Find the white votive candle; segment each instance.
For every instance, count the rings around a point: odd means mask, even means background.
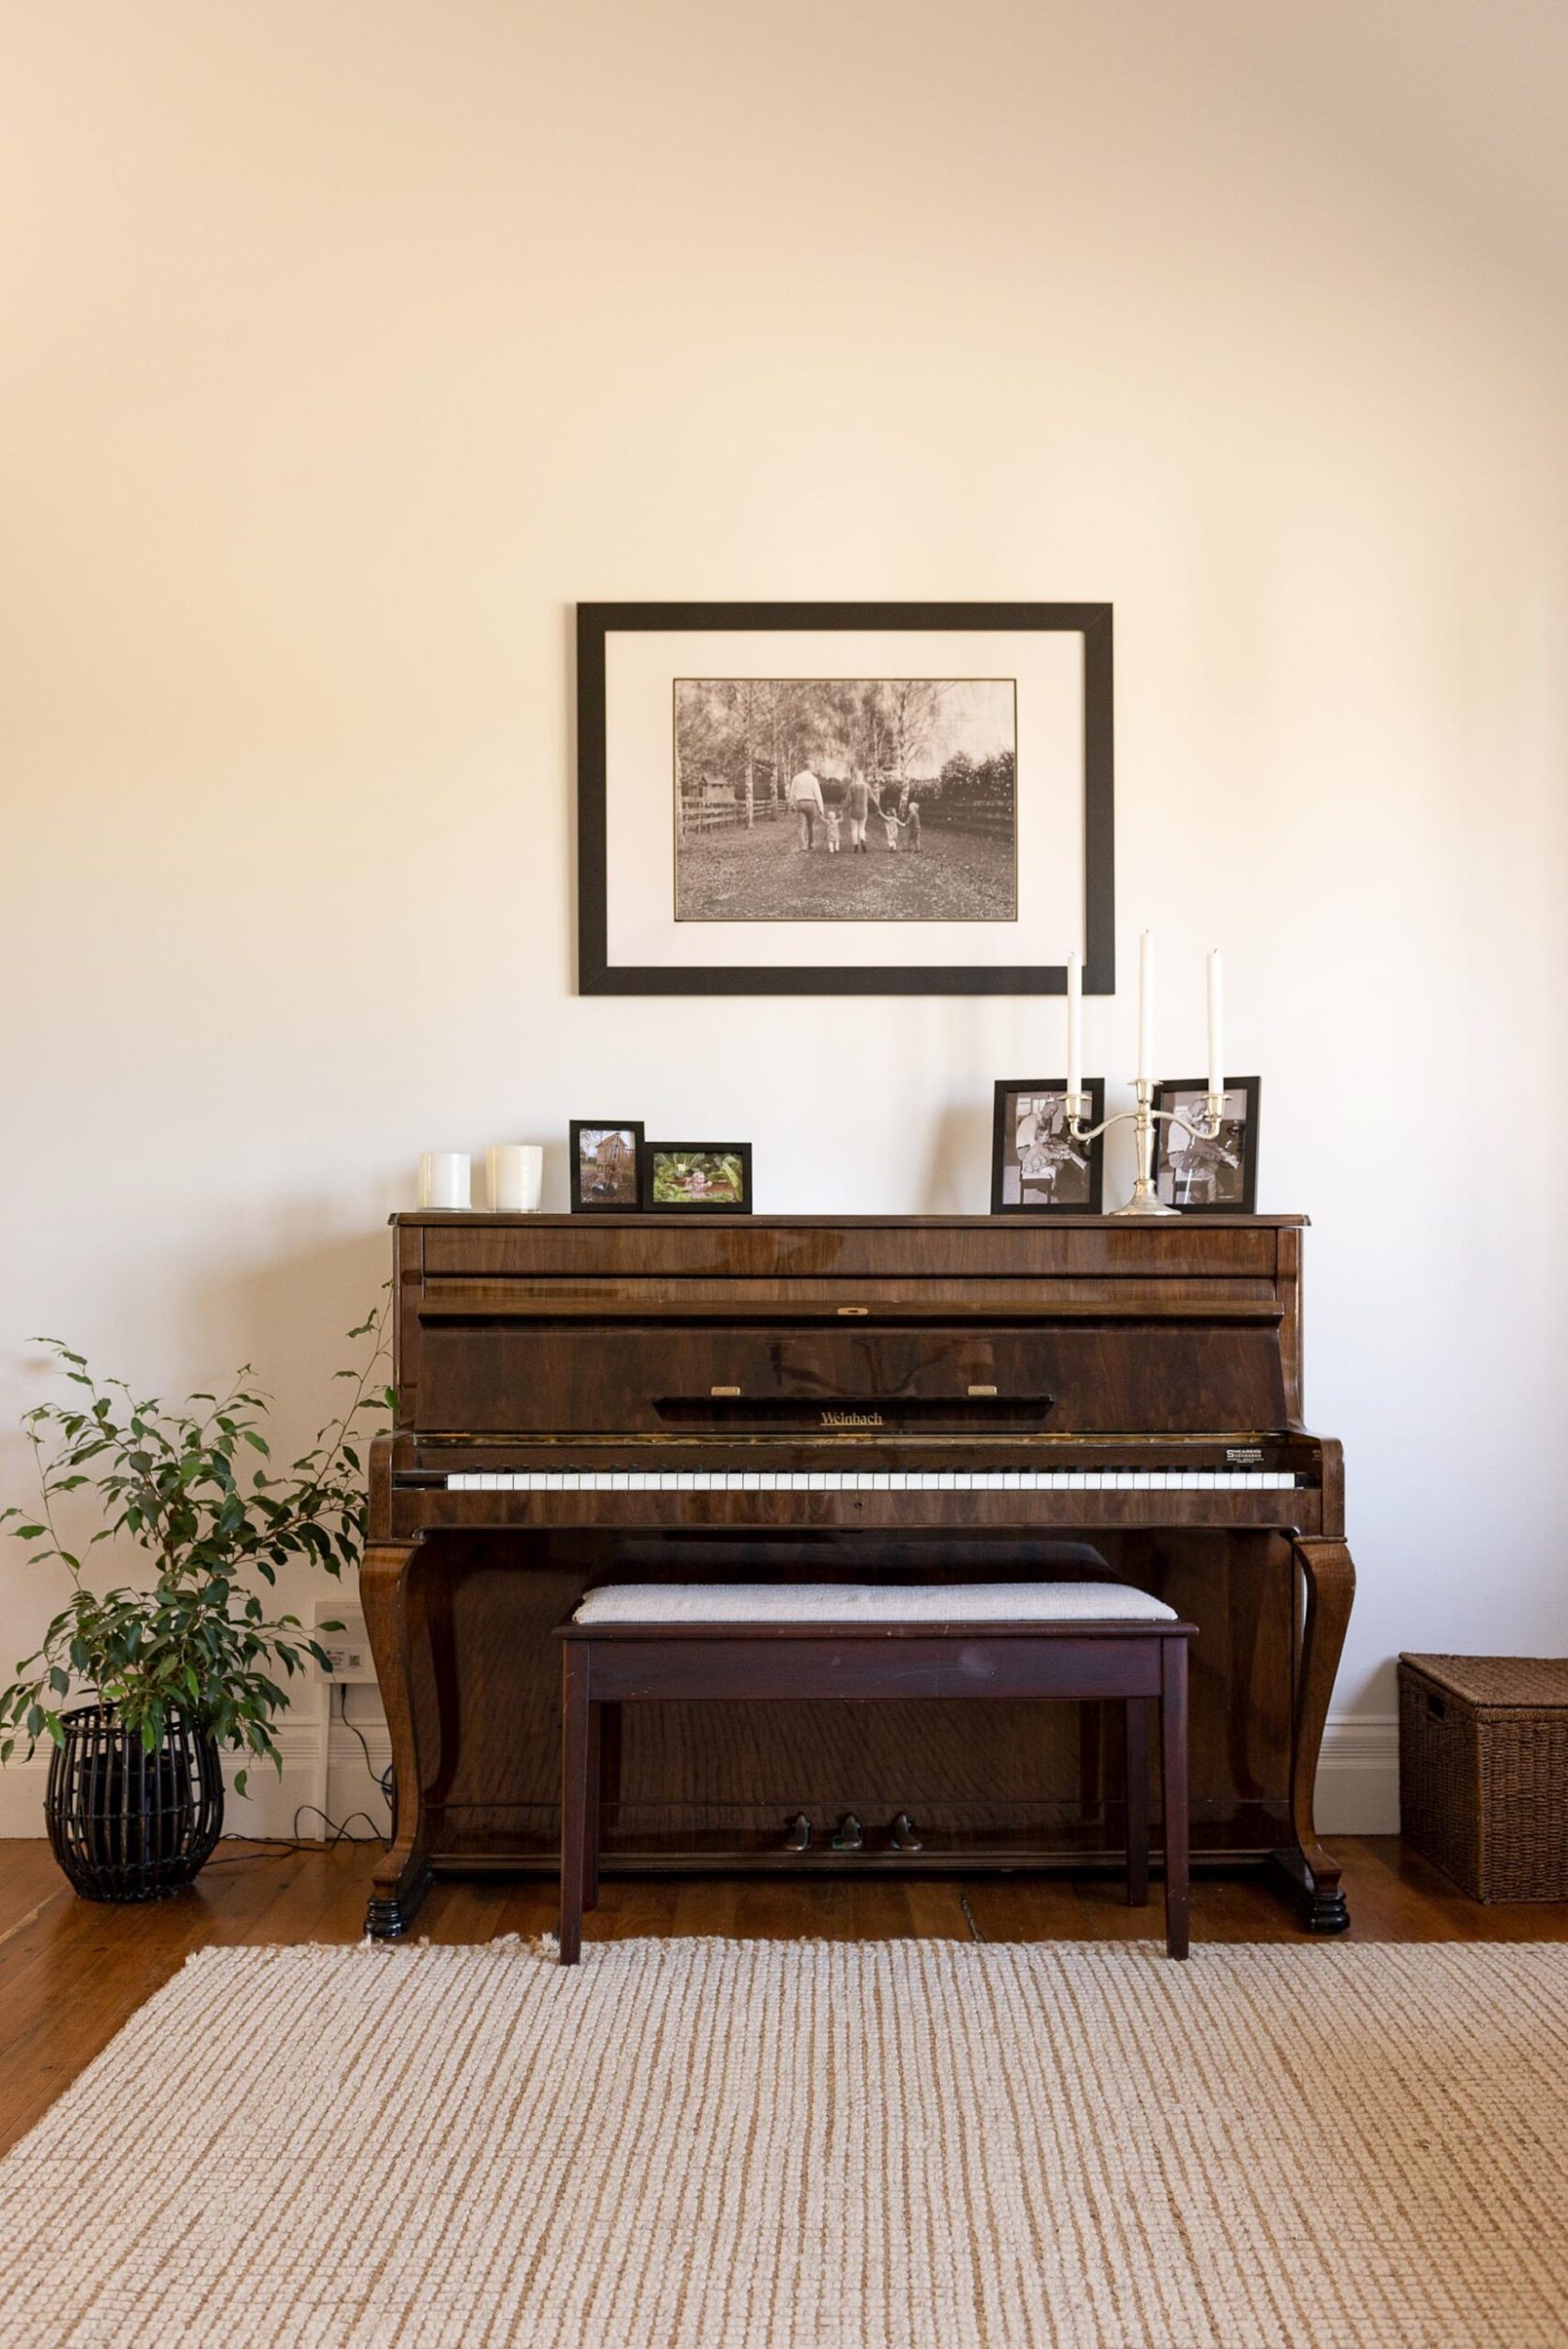
[[[1210,952],[1207,962],[1208,1089],[1211,1096],[1222,1096],[1225,1087],[1223,1033],[1221,958],[1219,948]]]
[[[467,1211],[471,1206],[471,1163],[469,1154],[456,1151],[438,1151],[422,1154],[419,1170],[419,1204],[422,1208]]]
[[[541,1145],[507,1144],[491,1146],[487,1153],[490,1211],[500,1213],[530,1213],[538,1210],[541,1193],[543,1151]]]
[[[1139,1028],[1137,1075],[1140,1082],[1153,1084],[1154,952],[1152,933],[1146,929],[1141,935],[1140,958]]]

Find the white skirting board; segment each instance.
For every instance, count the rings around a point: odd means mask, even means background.
[[[1317,1825],[1326,1833],[1396,1833],[1399,1822],[1397,1717],[1347,1716],[1328,1720],[1318,1777]],[[277,1732],[285,1765],[281,1778],[270,1765],[251,1766],[246,1800],[229,1797],[225,1829],[256,1835],[291,1835],[297,1811],[321,1801],[318,1722],[288,1720]],[[353,1833],[367,1834],[388,1819],[377,1780],[391,1759],[385,1720],[373,1713],[360,1723],[370,1753],[370,1767],[353,1730],[335,1719],[332,1725],[325,1807],[330,1818],[341,1824],[352,1811],[368,1814],[354,1821]],[[0,1838],[39,1837],[48,1757],[41,1753],[31,1764],[14,1763],[0,1772]],[[299,1834],[323,1834],[320,1819],[307,1813],[300,1817]]]

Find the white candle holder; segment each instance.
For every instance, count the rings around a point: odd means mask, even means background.
[[[1148,1079],[1136,1080],[1137,1105],[1134,1110],[1116,1113],[1091,1128],[1081,1122],[1089,1112],[1092,1097],[1084,1092],[1066,1095],[1067,1132],[1075,1142],[1089,1143],[1107,1132],[1113,1124],[1131,1121],[1134,1125],[1137,1155],[1137,1172],[1131,1199],[1111,1213],[1120,1216],[1169,1217],[1180,1212],[1158,1199],[1154,1177],[1154,1152],[1157,1123],[1167,1122],[1181,1128],[1195,1141],[1212,1141],[1218,1137],[1223,1118],[1224,1093],[1207,1092],[1201,1124],[1195,1124],[1177,1112],[1156,1111],[1152,1106],[1153,1086]]]

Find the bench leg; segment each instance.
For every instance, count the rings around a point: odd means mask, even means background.
[[[602,1832],[602,1704],[597,1702],[589,1703],[587,1797],[584,1806],[583,1909],[594,1910],[598,1905],[599,1850]]]
[[[1126,1862],[1126,1901],[1132,1907],[1147,1906],[1149,1894],[1150,1814],[1149,1748],[1149,1699],[1137,1696],[1125,1701]]]
[[[1164,1881],[1167,1948],[1170,1957],[1183,1960],[1188,1955],[1189,1912],[1188,1862],[1189,1815],[1187,1641],[1173,1638],[1162,1641],[1161,1746],[1164,1829]]]
[[[560,1964],[576,1964],[580,1958],[588,1841],[591,1826],[590,1788],[591,1735],[588,1656],[581,1646],[569,1639],[563,1641],[560,1917]]]

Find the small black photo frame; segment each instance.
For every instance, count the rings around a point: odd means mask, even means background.
[[[1100,1214],[1103,1191],[1103,1136],[1080,1143],[1068,1131],[1066,1079],[1051,1080],[1005,1080],[997,1081],[994,1116],[991,1212],[998,1214]],[[1083,1084],[1091,1104],[1086,1124],[1096,1127],[1104,1115],[1104,1079],[1092,1079]]]
[[[569,1130],[570,1210],[574,1213],[634,1213],[640,1210],[644,1146],[643,1123],[636,1120],[570,1120]]]
[[[1159,1201],[1184,1214],[1252,1214],[1256,1209],[1261,1079],[1255,1076],[1226,1079],[1223,1113],[1218,1136],[1212,1140],[1191,1137],[1181,1128],[1162,1121],[1157,1128],[1156,1188]],[[1201,1129],[1206,1122],[1207,1080],[1164,1081],[1156,1087],[1154,1108],[1181,1114]]]
[[[753,1210],[752,1145],[748,1143],[656,1142],[644,1145],[642,1205],[644,1212],[674,1215],[748,1214]]]

